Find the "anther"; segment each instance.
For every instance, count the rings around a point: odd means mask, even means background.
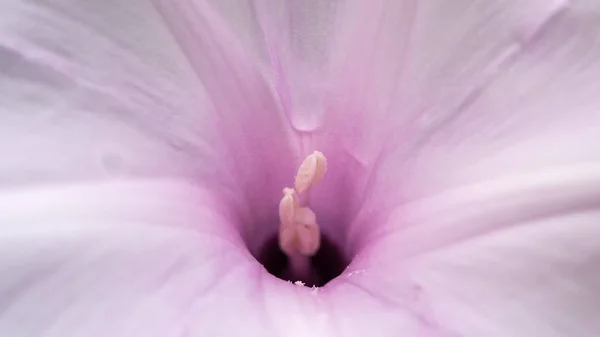
[[[313,186],[321,180],[325,174],[327,170],[327,161],[324,155],[320,151],[316,151],[307,157],[301,165],[296,176],[295,183],[295,187],[298,192],[302,193],[308,189]]]
[[[282,220],[279,233],[279,244],[282,251],[288,255],[300,253],[305,256],[311,256],[316,253],[320,246],[320,232],[319,227],[316,221],[316,217],[313,211],[306,207],[296,209],[294,213],[295,217],[291,223],[284,223]]]
[[[302,254],[306,256],[312,256],[316,253],[320,246],[320,232],[319,227],[316,221],[316,215],[310,208],[306,207],[297,209],[295,218],[297,243],[297,250]]]
[[[284,188],[283,193],[284,195],[280,202],[279,207],[279,215],[281,223],[285,225],[292,225],[294,220],[295,214],[295,210],[299,207],[299,203],[296,195],[294,190],[290,188]]]

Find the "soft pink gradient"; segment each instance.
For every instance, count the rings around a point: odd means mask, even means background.
[[[597,337],[600,333],[600,125],[600,3],[596,0],[430,0],[426,1],[116,0],[1,0],[0,5],[0,295],[0,337],[79,337],[306,336]],[[283,187],[290,186],[300,161],[315,149],[328,156],[328,175],[312,193],[311,203],[324,233],[337,241],[354,260],[346,272],[320,290],[288,284],[268,274],[251,255],[277,227],[277,207]]]

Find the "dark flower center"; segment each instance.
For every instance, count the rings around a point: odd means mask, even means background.
[[[269,273],[283,280],[294,282],[299,281],[303,282],[305,286],[312,287],[321,287],[341,274],[349,264],[350,260],[345,257],[339,246],[335,244],[333,240],[324,235],[321,238],[321,244],[319,249],[315,255],[310,258],[310,262],[317,277],[311,280],[305,279],[289,279],[283,274],[288,264],[288,258],[282,251],[278,243],[278,236],[275,234],[267,240],[256,257]]]

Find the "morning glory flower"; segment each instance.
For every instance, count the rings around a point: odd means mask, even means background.
[[[600,197],[600,5],[596,0],[308,1],[103,0],[3,0],[0,5],[0,296],[0,336],[124,336],[326,336],[597,337],[600,331],[596,313],[600,311],[600,234],[598,204]]]

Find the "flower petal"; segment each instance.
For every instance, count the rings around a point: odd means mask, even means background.
[[[421,91],[428,103],[413,111],[415,120],[405,131],[411,135],[408,148],[384,152],[386,173],[380,172],[382,178],[403,175],[401,194],[406,198],[414,199],[456,187],[510,175],[597,163],[600,158],[600,147],[594,145],[600,126],[600,99],[594,94],[600,87],[596,79],[600,74],[600,46],[592,41],[599,28],[600,8],[594,1],[571,1],[568,6],[562,2],[543,2],[538,9],[532,8],[519,17],[515,13],[504,21],[512,26],[510,42],[503,53],[495,53],[499,61],[483,63],[481,67],[460,71],[461,76],[451,75],[448,80],[453,85],[446,90],[442,85]],[[465,33],[462,43],[476,43],[478,38]],[[432,95],[443,95],[447,98],[436,98]],[[450,48],[445,54],[455,55]],[[474,67],[470,60],[463,63]],[[437,78],[449,78],[438,73]],[[478,27],[471,27],[469,31],[476,31]],[[399,169],[391,172],[392,165]]]
[[[243,195],[257,224],[246,228],[249,232],[259,236],[267,232],[273,233],[278,223],[267,223],[277,218],[277,205],[281,196],[281,188],[291,185],[300,155],[298,149],[298,138],[274,99],[271,90],[260,71],[252,50],[248,50],[241,41],[232,34],[233,29],[214,7],[204,0],[186,0],[166,1],[156,0],[156,6],[165,19],[210,96],[210,100],[218,117],[217,127],[227,148],[221,160],[228,162],[234,170],[234,175],[238,177],[239,193]],[[260,237],[252,241],[261,242]]]
[[[202,100],[202,89],[179,50],[152,7],[143,1],[110,1],[95,3],[65,0],[49,2],[7,0],[0,4],[0,103],[1,166],[0,185],[21,185],[57,181],[106,179],[116,176],[181,176],[192,177],[202,174],[210,175],[221,163],[215,159],[213,146],[218,136],[207,122],[208,104]]]
[[[272,336],[293,337],[306,335],[328,337],[343,331],[345,336],[364,336],[365,331],[377,331],[379,336],[397,336],[397,331],[418,325],[408,312],[383,310],[372,298],[353,288],[312,289],[282,281],[267,273],[248,252],[242,239],[231,221],[229,212],[212,193],[180,181],[151,179],[82,184],[65,184],[0,193],[0,271],[4,277],[0,281],[0,334],[12,336],[67,337],[88,336],[149,337],[174,336]]]
[[[351,281],[365,291],[394,303],[403,303],[421,316],[431,328],[461,336],[524,336],[539,335],[556,337],[567,336],[596,336],[600,330],[595,314],[600,308],[600,275],[596,267],[600,262],[599,221],[600,175],[597,167],[542,174],[536,173],[480,185],[407,205],[392,214],[389,227],[356,259],[354,268],[366,270]]]
[[[365,216],[372,210],[381,210],[382,220],[396,207],[457,188],[484,183],[520,174],[539,173],[569,167],[576,170],[587,165],[596,165],[600,157],[600,147],[594,146],[600,127],[600,99],[594,94],[600,87],[595,79],[600,75],[600,47],[590,41],[599,28],[600,8],[592,1],[572,1],[568,7],[561,2],[530,2],[524,7],[521,2],[467,2],[470,6],[446,5],[433,1],[421,6],[413,37],[408,63],[402,82],[409,93],[400,95],[397,115],[406,115],[393,123],[395,132],[375,161],[369,163],[376,168],[371,176],[366,202],[362,207]],[[446,16],[462,24],[443,29],[438,27]],[[429,58],[447,62],[438,65]],[[437,46],[445,46],[444,50],[436,51]]]
[[[203,335],[218,336],[228,332],[233,335],[265,336],[265,325],[260,316],[266,313],[255,308],[256,300],[261,298],[261,292],[251,292],[261,280],[262,268],[248,252],[220,202],[210,193],[181,182],[155,179],[135,181],[52,186],[0,193],[0,270],[3,276],[0,286],[0,334],[15,336],[130,336]],[[229,315],[236,316],[237,324],[229,325]]]
[[[394,136],[393,149],[412,149],[417,141],[415,124],[447,117],[492,82],[519,50],[537,37],[555,15],[565,8],[564,1],[531,1],[524,5],[517,0],[483,2],[471,0],[461,0],[457,2],[432,1],[428,2],[379,0],[371,3],[349,2],[339,10],[339,19],[337,23],[329,73],[329,89],[332,97],[327,103],[327,130],[336,134],[345,150],[362,165],[370,167],[381,153],[384,145],[391,142],[388,138]],[[357,19],[365,24],[356,25]]]
[[[257,0],[252,2],[257,22],[263,33],[269,65],[275,76],[272,80],[275,85],[277,96],[294,129],[303,132],[312,132],[321,127],[325,117],[324,100],[328,93],[326,83],[330,66],[331,51],[333,42],[330,35],[335,29],[336,17],[339,13],[337,6],[343,3],[335,0],[317,1],[283,1],[277,2]],[[308,155],[312,150],[306,149],[304,155]]]
[[[599,167],[600,101],[598,97],[600,69],[600,47],[595,38],[600,27],[600,7],[595,1],[572,1],[567,5],[560,2],[543,2],[538,10],[527,9],[525,16],[509,16],[498,27],[511,31],[504,53],[497,53],[497,62],[482,62],[487,59],[466,58],[463,64],[455,60],[454,64],[474,69],[447,67],[449,88],[444,88],[440,70],[419,77],[414,90],[423,94],[406,101],[412,120],[382,153],[373,182],[371,198],[355,224],[355,234],[366,247],[354,268],[366,268],[364,278],[353,281],[362,289],[400,304],[416,292],[414,303],[429,324],[451,335],[468,336],[597,336],[600,328],[591,313],[599,311],[599,276],[595,269],[599,262],[598,232],[600,187]],[[432,52],[432,56],[454,57],[465,43],[480,46],[485,57],[488,45],[465,29],[462,38],[449,41],[444,52]],[[494,27],[494,17],[481,18],[487,22],[468,28],[472,32]],[[382,221],[376,221],[369,210],[379,207]],[[438,30],[442,36],[453,29],[449,28]],[[488,39],[491,46],[503,40]]]
[[[250,100],[246,101],[229,88],[222,88],[222,94],[208,97],[206,88],[212,96],[215,86],[204,76],[200,80],[154,7],[146,1],[83,3],[68,0],[36,3],[16,0],[1,3],[0,40],[0,70],[2,74],[2,121],[0,125],[3,142],[2,185],[19,185],[36,182],[101,179],[117,176],[179,176],[207,186],[231,201],[247,222],[254,219],[276,218],[276,207],[281,189],[292,178],[295,169],[294,152],[289,145],[290,138],[266,91],[254,90],[249,82],[242,83]],[[256,230],[276,230],[277,223],[270,224],[266,221]],[[215,100],[236,102],[225,109],[216,105]]]

